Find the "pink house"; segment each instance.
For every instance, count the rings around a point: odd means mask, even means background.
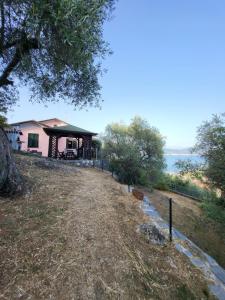
[[[18,150],[38,153],[45,157],[60,158],[74,159],[78,158],[91,159],[92,153],[92,137],[97,134],[67,123],[57,118],[50,119],[39,121],[31,120],[10,124],[11,128],[6,130],[13,149]]]

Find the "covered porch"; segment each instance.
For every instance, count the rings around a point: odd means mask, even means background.
[[[49,140],[48,157],[62,159],[86,159],[90,160],[93,156],[92,141],[92,137],[97,135],[97,134],[72,125],[65,125],[67,126],[51,127],[44,128],[45,133],[49,136]]]

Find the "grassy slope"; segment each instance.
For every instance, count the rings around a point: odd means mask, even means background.
[[[149,196],[160,213],[164,219],[168,220],[168,197],[170,197],[174,200],[173,209],[173,223],[175,228],[176,228],[185,234],[202,249],[217,260],[218,263],[225,268],[225,238],[224,225],[209,218],[206,215],[201,208],[201,203],[195,201],[190,199],[190,198],[178,195],[171,192],[154,191],[153,193],[149,193]]]
[[[30,192],[12,201],[1,199],[0,215],[0,298],[5,299],[72,299],[181,299],[213,299],[208,294],[206,284],[199,271],[191,266],[187,260],[170,245],[160,247],[147,243],[144,237],[137,232],[137,225],[148,221],[140,210],[138,201],[130,194],[123,193],[123,188],[108,175],[92,169],[77,169],[67,166],[51,169],[36,166],[37,158],[18,156],[18,163],[21,170],[26,177],[30,187]]]

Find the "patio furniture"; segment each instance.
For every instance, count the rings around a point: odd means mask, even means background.
[[[57,158],[61,159],[65,159],[65,155],[63,151],[62,152],[58,151]]]
[[[65,155],[65,159],[72,160],[76,159],[76,155],[75,155],[73,150],[67,150]]]

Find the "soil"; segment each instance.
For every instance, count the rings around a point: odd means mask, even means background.
[[[206,217],[201,208],[201,204],[198,202],[189,198],[170,192],[159,191],[149,192],[145,190],[146,194],[150,197],[151,201],[160,213],[163,218],[168,221],[168,217],[169,207],[168,198],[173,198],[173,226],[179,230],[183,233],[204,251],[214,258],[224,269],[225,267],[225,233],[224,229],[222,225]]]
[[[200,271],[192,266],[184,256],[177,252],[172,244],[167,243],[163,246],[152,244],[137,229],[139,225],[149,221],[139,207],[140,202],[130,193],[126,193],[125,187],[115,181],[110,174],[94,169],[81,169],[61,164],[59,168],[46,168],[37,163],[38,158],[17,155],[17,164],[25,177],[29,188],[25,194],[16,198],[1,199],[0,214],[0,299],[164,299],[214,299],[208,292],[207,285]]]

